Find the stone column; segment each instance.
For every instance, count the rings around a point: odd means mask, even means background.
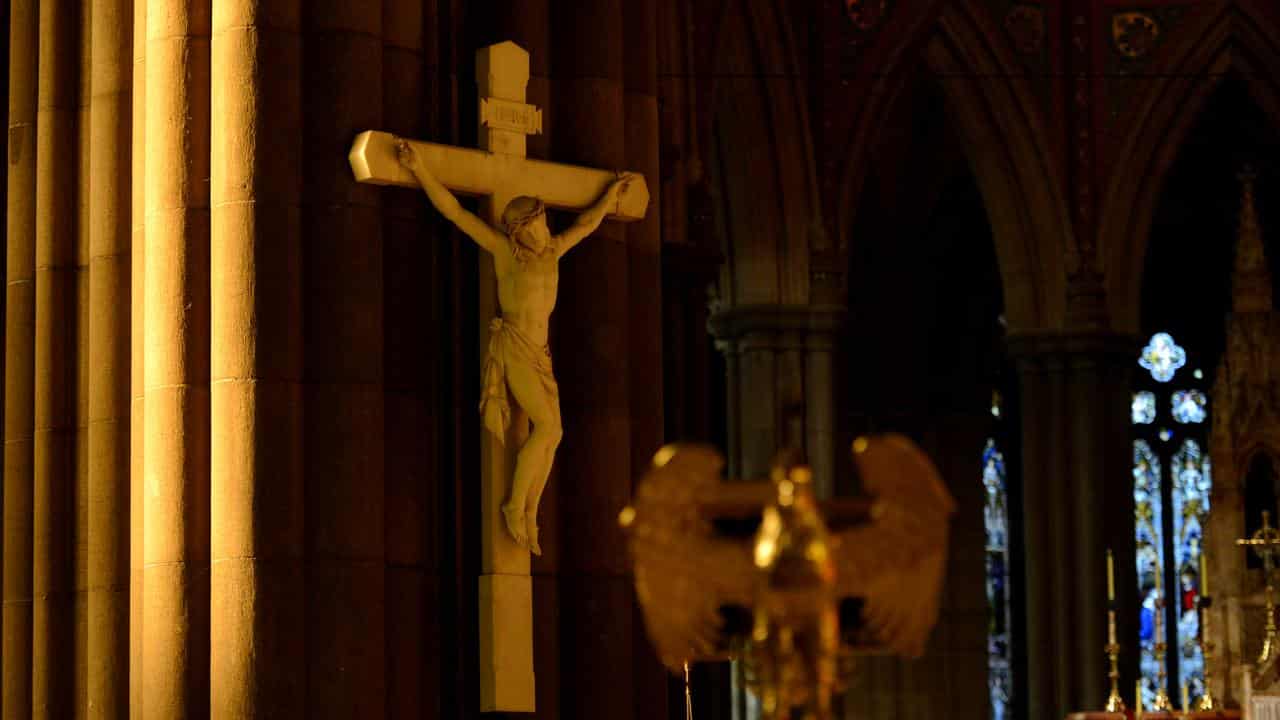
[[[807,454],[813,473],[815,494],[819,497],[829,498],[834,496],[836,487],[835,469],[838,465],[835,424],[835,398],[839,386],[835,376],[833,355],[835,347],[833,331],[810,333],[805,342],[804,377],[805,399],[805,433]]]
[[[785,442],[786,420],[783,410],[786,403],[779,396],[778,358],[780,353],[772,329],[745,329],[735,337],[738,372],[737,383],[738,436],[737,444],[740,454],[738,465],[741,475],[734,479],[757,480],[767,477],[771,460]]]
[[[86,717],[88,710],[88,572],[90,540],[88,536],[89,514],[89,460],[88,456],[90,373],[89,335],[90,247],[89,239],[90,129],[89,114],[91,71],[91,2],[80,2],[76,19],[78,26],[77,48],[76,172],[76,255],[74,279],[76,386],[74,420],[73,465],[74,469],[73,502],[74,519],[72,530],[73,556],[73,644],[75,657],[72,702],[74,717],[78,720]]]
[[[625,541],[615,518],[631,497],[631,471],[636,450],[632,447],[631,352],[635,342],[651,342],[652,338],[631,336],[627,230],[615,223],[607,223],[563,260],[561,272],[561,296],[553,326],[552,351],[560,384],[565,437],[557,456],[557,495],[560,524],[558,539],[560,643],[560,717],[568,718],[612,717],[627,720],[635,716],[633,603]],[[551,3],[551,25],[555,30],[551,64],[554,76],[554,98],[548,114],[555,122],[552,150],[557,161],[621,170],[627,163],[624,76],[624,17],[622,0],[606,0],[590,3],[557,0]]]
[[[661,191],[652,193],[645,220],[626,226],[629,344],[631,444],[631,461],[633,484],[648,469],[651,457],[664,442],[663,322],[661,238],[662,218]],[[624,93],[626,168],[642,173],[655,188],[660,188],[657,32],[658,6],[656,0],[624,3]],[[668,674],[656,656],[647,637],[638,604],[633,602],[634,670],[637,717],[662,717],[668,713]]]
[[[441,373],[439,351],[440,326],[432,321],[432,298],[439,295],[431,277],[432,257],[444,239],[427,230],[427,203],[422,193],[406,190],[386,193],[383,199],[385,390],[385,447],[386,611],[383,623],[386,635],[387,717],[435,717],[439,712],[439,687],[437,676],[426,670],[427,661],[441,654],[435,629],[440,611],[438,579],[429,586],[425,568],[435,565],[439,547],[434,540],[440,519],[433,485],[438,478],[440,434],[447,426],[431,403],[433,385]],[[424,115],[439,99],[425,96],[424,49],[424,7],[421,0],[383,0],[383,79],[382,94],[383,128],[398,135],[443,141],[425,129]]]
[[[88,704],[96,717],[112,719],[128,717],[129,656],[130,464],[130,365],[131,221],[130,214],[132,110],[131,106],[133,9],[130,0],[101,0],[91,3],[91,88],[89,163],[89,225],[90,263],[89,296],[89,349],[88,512]]]
[[[303,285],[305,533],[308,570],[306,592],[307,715],[312,718],[382,717],[385,713],[385,654],[384,361],[384,242],[380,188],[355,183],[345,155],[356,132],[383,126],[383,4],[335,2],[312,5],[303,15]]]
[[[131,191],[130,216],[131,245],[130,310],[130,360],[129,557],[130,569],[129,592],[129,717],[135,720],[143,715],[142,679],[144,532],[144,471],[145,339],[144,327],[145,311],[145,163],[146,89],[145,60],[147,43],[146,24],[147,0],[132,0],[132,31]]]
[[[775,451],[788,444],[802,446],[815,473],[815,484],[824,497],[835,491],[834,472],[837,450],[834,443],[834,409],[835,395],[833,361],[834,336],[843,323],[845,310],[839,305],[784,306],[754,305],[721,309],[711,316],[707,326],[726,355],[730,373],[727,402],[731,477],[746,480],[765,478]]]
[[[1020,684],[1018,673],[1014,674],[1016,701],[1028,708],[1057,707],[1052,684],[1054,661],[1038,657],[1050,652],[1054,644],[1052,619],[1053,591],[1049,568],[1039,565],[1052,555],[1048,518],[1053,510],[1049,500],[1050,469],[1057,466],[1049,451],[1047,434],[1034,423],[1024,420],[1021,432],[1023,516],[1023,541],[1025,560],[1021,581],[1012,588],[1015,593],[1020,589],[1025,600],[1025,624],[1017,626],[1016,643],[1026,648],[1026,658],[1037,656],[1035,665],[1028,662]],[[1059,410],[1050,404],[1047,379],[1042,363],[1030,358],[1018,363],[1022,417],[1034,416],[1042,419]],[[1040,670],[1039,665],[1046,665],[1046,670]]]
[[[210,0],[176,4],[166,0],[147,0],[145,196],[147,231],[144,274],[145,394],[143,605],[143,718],[207,718],[209,703],[209,353],[209,198]]]
[[[1015,594],[1021,590],[1025,598],[1025,623],[1014,627],[1027,656],[1025,681],[1014,690],[1024,698],[1031,717],[1060,715],[1099,705],[1107,695],[1107,660],[1102,651],[1107,632],[1105,550],[1111,548],[1116,558],[1117,637],[1125,648],[1121,664],[1121,688],[1132,688],[1136,679],[1137,597],[1134,554],[1131,443],[1128,429],[1130,338],[1103,332],[1012,336],[1009,351],[1017,359],[1021,389],[1023,532],[1024,564],[1013,583]]]
[[[36,125],[36,243],[34,503],[32,690],[32,718],[72,718],[76,655],[74,642],[75,542],[75,416],[78,382],[76,270],[77,193],[78,36],[79,4],[76,0],[52,0],[40,3],[39,83]]]
[[[10,5],[9,115],[6,228],[7,250],[6,262],[3,517],[3,616],[0,620],[3,636],[3,683],[0,707],[6,720],[26,720],[31,717],[33,506],[33,450],[34,418],[36,139],[38,11],[36,0],[13,0]]]
[[[305,704],[303,477],[301,376],[302,372],[300,191],[301,179],[301,65],[300,4],[297,0],[214,0],[212,16],[210,246],[210,423],[212,430],[210,453],[210,716],[218,718],[297,717],[308,716]]]

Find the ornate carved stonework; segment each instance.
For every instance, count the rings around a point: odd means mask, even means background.
[[[1255,455],[1261,452],[1280,459],[1280,373],[1272,365],[1280,361],[1280,315],[1272,310],[1272,288],[1257,217],[1252,174],[1242,173],[1241,213],[1232,282],[1233,310],[1227,321],[1227,345],[1217,371],[1210,406],[1213,424],[1210,441],[1215,480],[1210,502],[1216,510],[1210,514],[1206,535],[1212,585],[1222,589],[1214,604],[1213,640],[1221,650],[1221,665],[1212,672],[1223,684],[1221,691],[1230,701],[1242,702],[1247,672],[1254,690],[1273,692],[1280,689],[1276,668],[1253,668],[1262,635],[1252,630],[1262,626],[1261,571],[1247,569],[1243,552],[1235,546],[1235,539],[1245,537],[1245,479]]]
[[[1118,12],[1111,16],[1111,49],[1105,66],[1107,107],[1109,119],[1114,122],[1125,112],[1136,94],[1150,82],[1143,77],[1155,61],[1157,47],[1176,32],[1188,15],[1187,8],[1195,0],[1171,0],[1161,6],[1149,5],[1140,11]]]
[[[1112,36],[1115,48],[1119,53],[1127,58],[1134,59],[1145,56],[1154,48],[1161,33],[1160,25],[1154,16],[1146,13],[1136,11],[1117,12],[1112,17]]]

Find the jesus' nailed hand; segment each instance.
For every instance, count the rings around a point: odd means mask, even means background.
[[[493,319],[489,346],[482,373],[483,392],[480,407],[487,429],[502,442],[511,419],[508,392],[531,419],[532,431],[518,452],[511,492],[502,509],[508,531],[517,543],[540,556],[536,519],[538,507],[562,434],[558,387],[554,378],[548,346],[549,319],[556,302],[559,258],[597,229],[610,209],[617,207],[619,196],[626,192],[636,174],[624,173],[563,233],[553,236],[548,229],[544,204],[535,197],[521,196],[510,200],[502,214],[502,228],[494,228],[461,206],[449,190],[434,177],[411,142],[397,140],[398,161],[412,172],[437,210],[493,257],[501,317]]]

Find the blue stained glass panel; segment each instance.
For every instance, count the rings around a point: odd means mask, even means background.
[[[1162,506],[1160,489],[1161,465],[1158,457],[1144,440],[1135,440],[1133,446],[1133,466],[1132,471],[1134,484],[1136,565],[1139,595],[1142,600],[1140,611],[1139,646],[1139,662],[1144,706],[1149,707],[1154,702],[1159,669],[1154,652],[1156,640],[1155,628],[1157,576],[1163,568]]]
[[[1171,401],[1173,418],[1178,422],[1184,424],[1203,423],[1207,416],[1206,408],[1207,398],[1203,392],[1196,390],[1182,390],[1173,392]]]
[[[1167,382],[1173,378],[1177,370],[1185,365],[1187,358],[1185,349],[1177,345],[1173,338],[1167,333],[1155,333],[1142,351],[1139,361],[1139,365],[1148,370],[1153,378],[1158,382]]]
[[[988,438],[982,456],[982,481],[985,492],[984,523],[986,534],[986,592],[989,610],[988,629],[989,696],[992,720],[1007,720],[1010,710],[1011,688],[1011,661],[1010,612],[1008,589],[1008,522],[1005,461],[994,440]]]
[[[1131,419],[1133,424],[1150,424],[1154,422],[1157,411],[1157,407],[1155,395],[1151,392],[1147,391],[1133,393],[1131,408]]]
[[[1204,524],[1209,510],[1212,479],[1209,459],[1194,440],[1187,439],[1172,457],[1172,500],[1175,565],[1178,580],[1177,607],[1178,624],[1176,649],[1179,654],[1180,686],[1186,684],[1191,697],[1198,697],[1204,691],[1204,661],[1199,641],[1199,619],[1198,608],[1200,583],[1199,564]]]

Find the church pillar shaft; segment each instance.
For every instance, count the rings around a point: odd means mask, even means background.
[[[385,613],[386,604],[384,314],[384,249],[383,212],[378,188],[354,182],[344,151],[358,131],[383,126],[384,78],[383,52],[385,23],[382,3],[319,2],[310,4],[302,15],[302,173],[303,420],[305,489],[307,715],[313,718],[383,717],[386,708]]]
[[[1075,554],[1069,570],[1071,576],[1068,584],[1077,600],[1073,615],[1065,620],[1081,645],[1075,659],[1087,662],[1079,677],[1075,696],[1084,702],[1107,697],[1105,655],[1098,650],[1107,639],[1105,575],[1096,571],[1105,561],[1107,508],[1103,480],[1107,460],[1099,434],[1104,425],[1102,408],[1104,388],[1101,382],[1098,359],[1088,356],[1076,356],[1068,364],[1067,392],[1071,400],[1069,437],[1073,438],[1069,468],[1073,482],[1073,511],[1068,523],[1070,529],[1067,540]],[[1124,405],[1122,396],[1109,398],[1114,404]],[[1094,707],[1092,703],[1079,707]]]
[[[561,637],[560,677],[573,679],[572,692],[562,692],[559,699],[561,718],[615,717],[625,720],[635,715],[633,592],[629,581],[625,540],[615,518],[631,497],[633,466],[647,450],[632,447],[631,351],[636,343],[652,341],[650,337],[632,336],[630,325],[629,250],[625,243],[627,231],[615,223],[606,223],[565,259],[552,353],[559,361],[565,437],[558,459],[560,537],[558,542]],[[554,79],[552,151],[557,160],[598,167],[624,169],[628,160],[625,112],[623,2],[615,0],[588,3],[554,0],[550,5],[555,42],[551,50]]]
[[[726,399],[725,403],[727,446],[724,450],[728,457],[727,470],[729,478],[743,478],[741,440],[742,435],[741,406],[741,357],[736,340],[717,340],[716,347],[724,354],[726,370]]]
[[[143,718],[186,718],[208,716],[209,602],[209,198],[210,6],[208,0],[177,4],[164,0],[147,0],[145,199],[147,223],[144,300],[145,364],[143,614]]]
[[[434,346],[442,328],[433,312],[435,280],[430,278],[433,254],[447,239],[431,231],[424,219],[427,208],[421,193],[402,191],[383,196],[384,250],[384,334],[386,345],[385,435],[386,618],[386,717],[436,717],[439,713],[439,667],[426,668],[442,654],[437,625],[441,611],[437,532],[442,520],[434,489],[440,481],[440,436],[447,426],[434,410],[432,385],[442,373],[441,354]],[[424,13],[434,20],[435,13],[419,0],[382,0],[383,28],[382,48],[384,76],[382,94],[383,128],[402,137],[438,137],[425,120],[425,109],[437,107],[440,99],[427,93],[430,81],[424,74]]]
[[[663,305],[662,262],[661,258],[662,192],[654,191],[644,219],[626,226],[627,270],[630,346],[630,375],[631,461],[633,482],[644,473],[653,454],[664,441]],[[653,188],[660,188],[657,53],[657,0],[623,3],[625,71],[624,89],[626,168],[643,174]],[[633,603],[633,644],[636,649],[634,671],[637,718],[662,717],[668,713],[667,674],[648,642],[638,604]]]
[[[87,653],[88,673],[87,704],[101,718],[125,718],[128,714],[129,661],[130,455],[130,337],[131,247],[130,208],[132,111],[131,107],[133,4],[130,0],[99,0],[91,4],[91,99],[89,137],[89,336],[88,479],[88,604]]]
[[[1130,651],[1121,668],[1122,687],[1132,687],[1136,674],[1136,578],[1133,563],[1133,513],[1127,417],[1128,378],[1119,365],[1123,338],[1088,336],[1012,339],[1010,348],[1019,361],[1022,424],[1023,576],[1014,578],[1015,592],[1020,584],[1025,598],[1025,623],[1021,626],[1026,650],[1026,680],[1022,687],[1031,717],[1062,715],[1099,705],[1106,697],[1108,666],[1102,649],[1107,640],[1106,549],[1115,554],[1117,638]]]
[[[13,0],[10,5],[9,116],[6,228],[7,257],[6,261],[3,516],[3,615],[0,625],[3,635],[3,683],[0,707],[6,720],[31,718],[33,534],[33,459],[34,415],[36,150],[38,8],[37,0]]]
[[[717,311],[708,321],[708,328],[717,339],[717,345],[725,354],[729,376],[727,386],[727,421],[730,476],[744,480],[757,480],[767,477],[773,457],[782,446],[804,450],[815,475],[816,488],[825,498],[835,494],[835,420],[834,333],[843,322],[844,308],[833,305],[776,306],[760,305],[731,307]]]
[[[1066,436],[1068,411],[1063,359],[1057,355],[1046,358],[1048,403],[1042,421],[1048,436],[1048,466],[1040,468],[1037,480],[1048,484],[1048,507],[1043,519],[1048,525],[1048,547],[1041,549],[1049,553],[1047,565],[1051,589],[1047,599],[1052,639],[1046,655],[1057,669],[1052,678],[1053,699],[1047,710],[1051,716],[1064,716],[1071,706],[1070,701],[1079,674],[1071,670],[1070,664],[1080,642],[1069,622],[1078,599],[1073,591],[1068,590],[1074,577],[1074,549],[1071,544],[1072,523],[1074,506],[1074,485],[1070,466],[1069,441]]]
[[[779,440],[785,433],[786,418],[782,416],[778,403],[777,353],[767,333],[755,332],[738,340],[739,361],[738,366],[740,429],[739,447],[741,451],[740,470],[742,480],[758,480],[767,477],[771,461],[778,450]]]
[[[304,607],[301,371],[300,186],[301,71],[300,10],[298,0],[215,0],[212,13],[210,276],[211,343],[210,554],[210,714],[218,718],[305,717]]]
[[[78,384],[77,259],[77,193],[78,37],[79,3],[74,0],[40,2],[39,80],[36,134],[35,406],[33,523],[34,527],[33,580],[32,717],[72,717],[76,655],[75,642],[76,414]]]
[[[72,511],[73,575],[73,634],[74,662],[72,703],[73,717],[78,720],[87,716],[89,669],[88,646],[89,623],[88,612],[90,547],[89,528],[90,497],[89,492],[89,407],[91,391],[90,318],[89,296],[91,291],[90,244],[90,119],[89,114],[91,74],[92,3],[82,1],[78,4],[76,20],[79,28],[77,39],[77,93],[75,161],[76,165],[76,256],[73,282],[75,382],[74,437],[72,446],[74,475]]]
[[[145,73],[147,0],[132,0],[131,74],[131,176],[130,227],[131,237],[130,262],[130,335],[129,512],[129,656],[128,663],[129,681],[128,696],[129,718],[141,717],[143,710],[143,651],[144,491],[145,383],[144,379],[145,317],[145,174],[146,78]]]
[[[834,496],[836,486],[835,475],[836,460],[835,427],[835,406],[836,386],[833,361],[834,341],[832,335],[823,333],[811,335],[806,344],[805,369],[805,420],[806,454],[813,472],[815,494],[820,498],[829,498]]]

